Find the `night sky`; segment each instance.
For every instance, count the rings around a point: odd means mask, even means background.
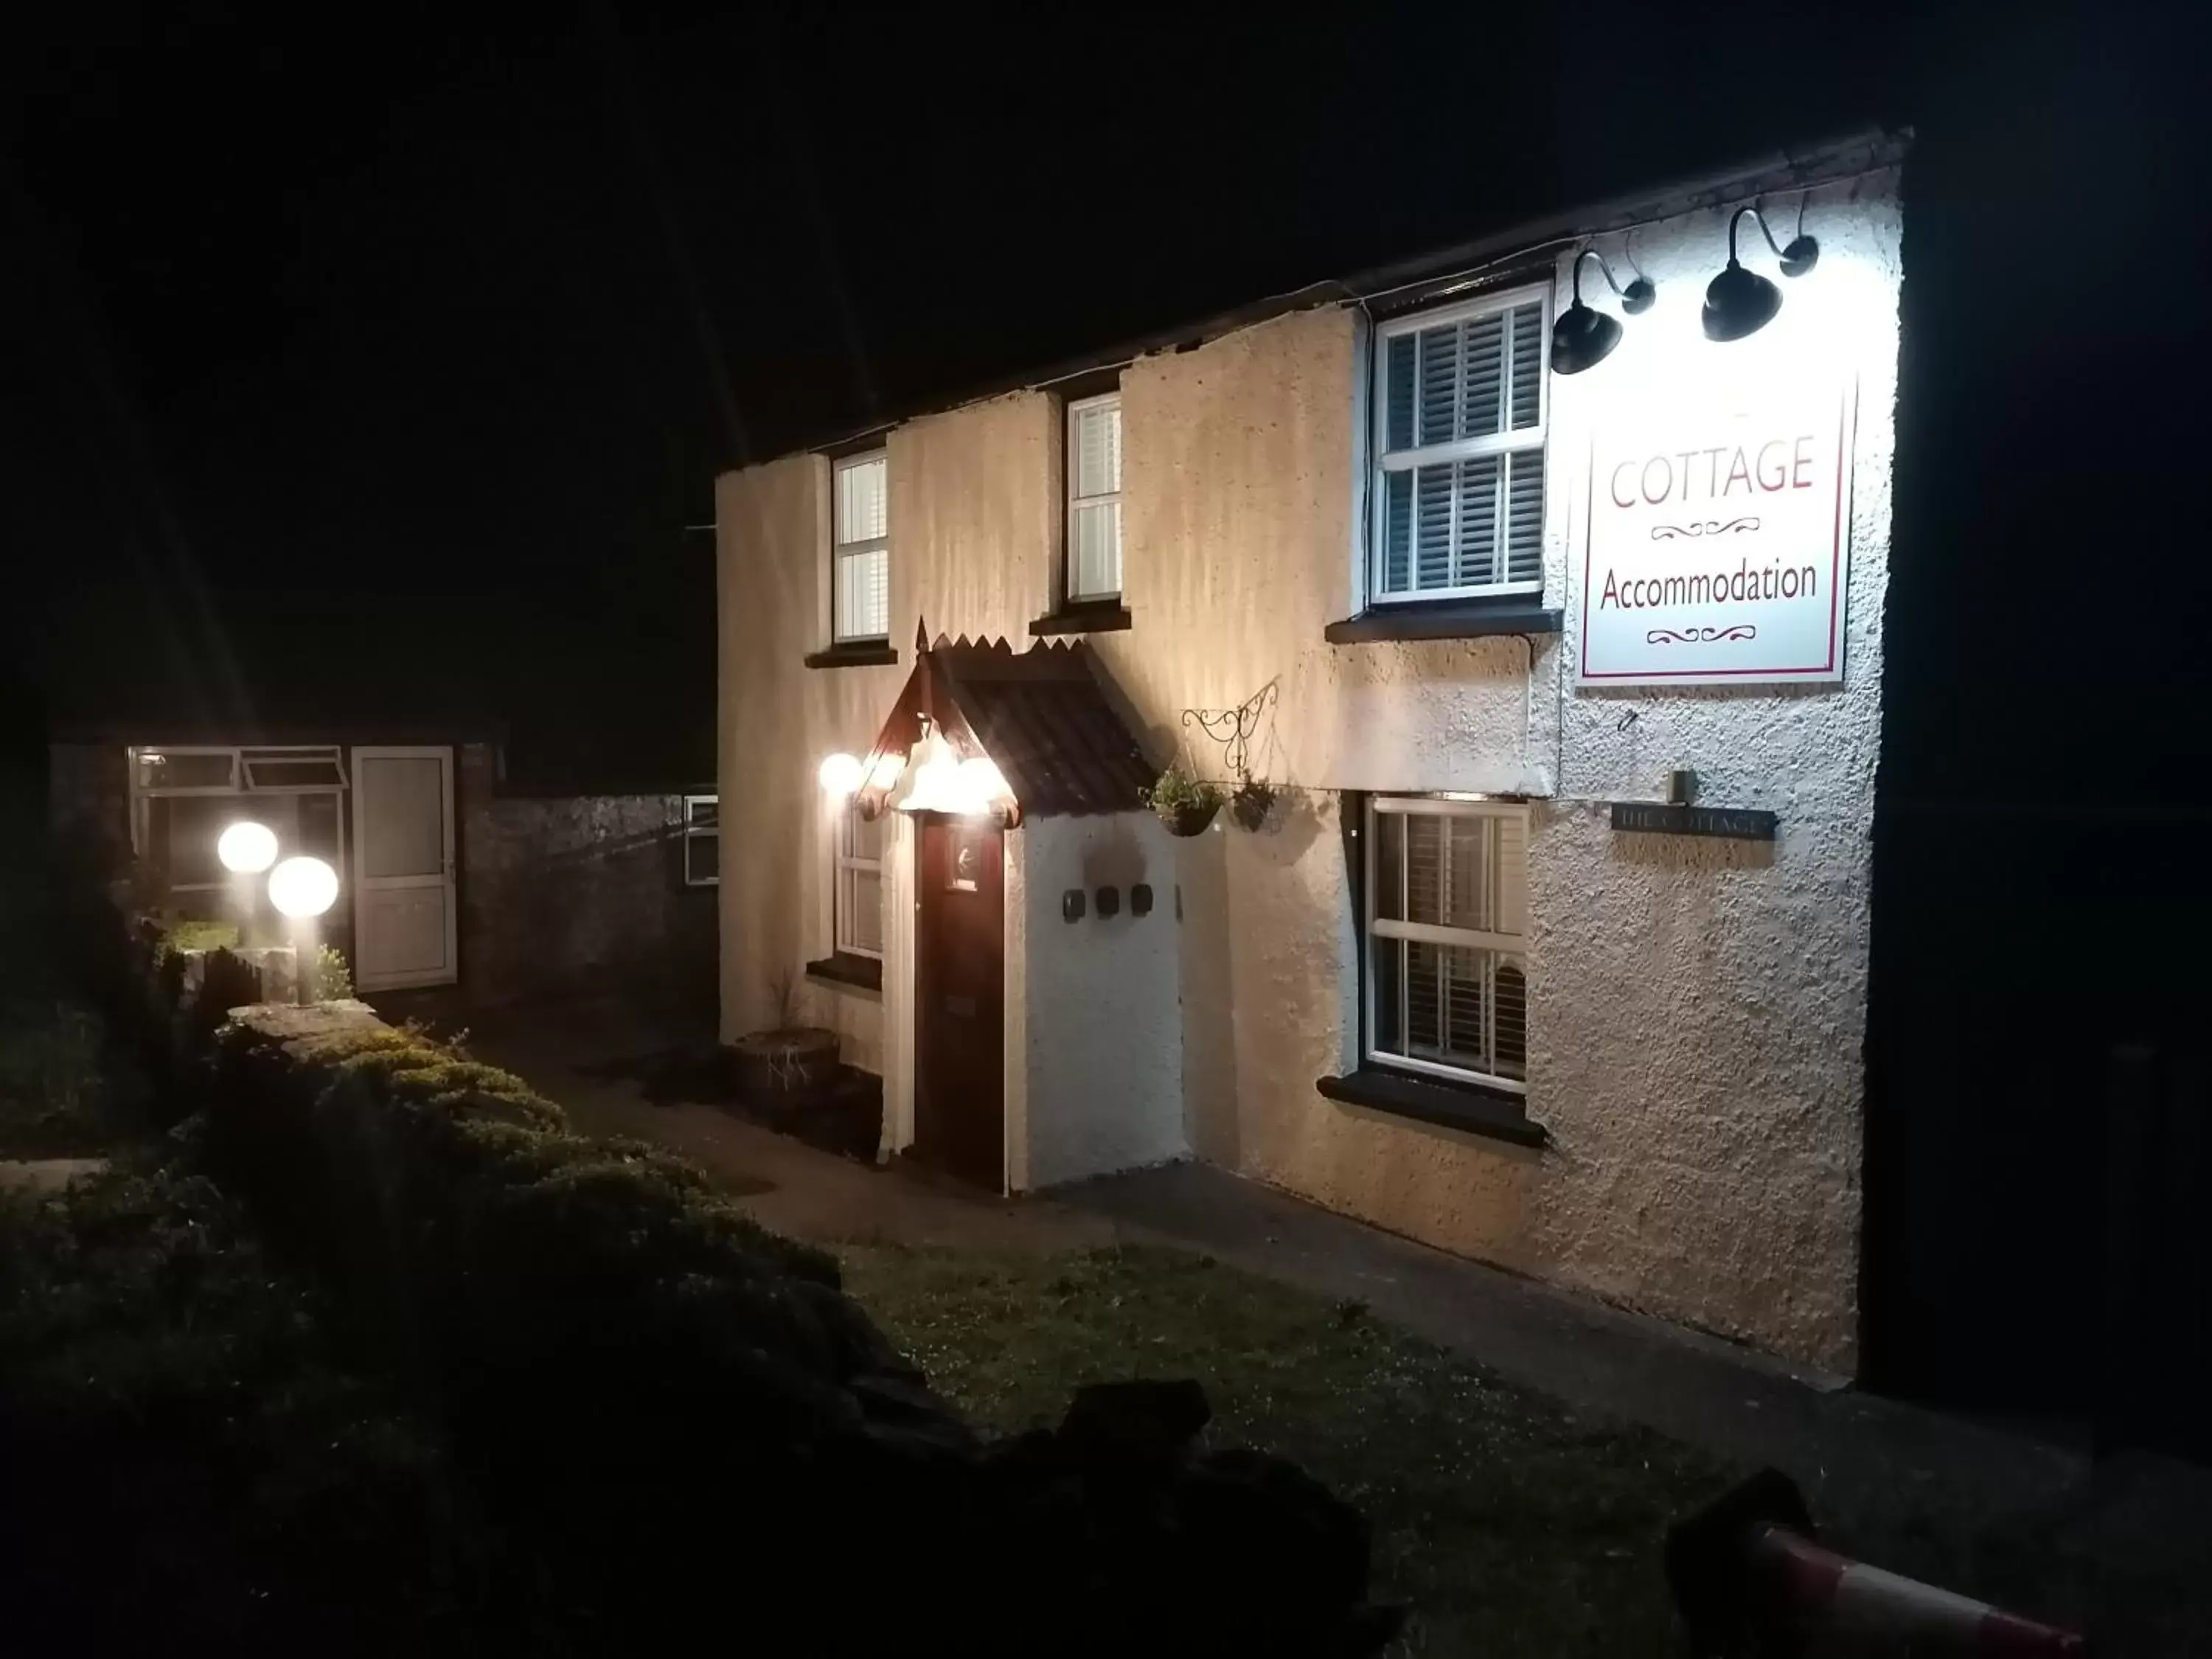
[[[1927,158],[1918,196],[1908,168],[1908,355],[1976,322],[1975,296],[2001,285],[2011,327],[2050,271],[1978,269],[2006,217],[2059,204],[2113,228],[2157,206],[2148,185],[2081,162],[2085,144],[2142,144],[2184,112],[2134,91],[2160,52],[2116,10],[2086,44],[2014,9],[1999,33],[1964,7],[1336,9],[1323,15],[1111,12],[1079,32],[1027,12],[552,6],[511,16],[385,6],[332,26],[305,8],[70,12],[11,52],[0,181],[6,495],[0,529],[30,592],[9,614],[54,714],[252,710],[270,720],[470,714],[505,720],[524,775],[665,784],[712,775],[713,574],[710,519],[714,472],[1278,291],[1459,241],[1536,215],[1878,123],[1917,125]],[[1973,416],[2037,390],[2022,366],[2016,385],[1932,373],[1903,430],[1978,447],[2008,441]],[[1973,489],[1910,478],[1930,546],[1972,525]],[[1971,696],[1979,672],[1946,658],[1930,696]],[[1921,597],[1951,604],[1949,554],[1927,561]],[[1919,298],[1938,310],[1912,337],[1923,248],[1944,259]],[[1972,232],[1914,217],[1930,205],[1980,214]]]

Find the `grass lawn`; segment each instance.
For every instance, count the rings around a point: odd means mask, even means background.
[[[849,1289],[946,1394],[981,1422],[1009,1431],[1056,1419],[1079,1383],[1136,1376],[1200,1377],[1216,1410],[1209,1435],[1220,1443],[1246,1443],[1297,1461],[1368,1516],[1374,1528],[1377,1597],[1409,1605],[1413,1614],[1396,1652],[1412,1656],[1678,1654],[1680,1642],[1660,1567],[1660,1538],[1669,1519],[1727,1486],[1733,1474],[1698,1452],[1645,1431],[1580,1422],[1548,1401],[1499,1383],[1480,1368],[1343,1305],[1180,1252],[1124,1248],[1041,1258],[998,1258],[857,1245],[842,1251]]]

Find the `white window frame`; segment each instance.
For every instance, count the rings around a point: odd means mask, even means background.
[[[1380,817],[1384,815],[1470,816],[1513,819],[1520,823],[1524,860],[1527,855],[1528,817],[1528,806],[1517,802],[1425,796],[1373,795],[1367,798],[1363,833],[1364,842],[1364,915],[1361,918],[1362,983],[1364,990],[1361,1030],[1363,1057],[1367,1063],[1525,1095],[1527,1079],[1449,1066],[1377,1047],[1375,939],[1401,939],[1475,949],[1512,958],[1521,971],[1525,992],[1528,976],[1526,936],[1383,918],[1377,915],[1377,854]],[[1402,1017],[1410,1006],[1409,993],[1401,982],[1398,1005]],[[1405,881],[1411,858],[1401,854],[1401,881]],[[1524,1000],[1522,1042],[1524,1056],[1527,1046],[1527,1010]],[[1401,896],[1401,911],[1410,909]]]
[[[1462,302],[1410,313],[1376,325],[1372,338],[1370,510],[1368,516],[1369,552],[1363,583],[1367,605],[1381,605],[1514,594],[1540,594],[1544,585],[1540,574],[1535,580],[1413,589],[1404,592],[1388,592],[1383,585],[1387,528],[1387,478],[1389,473],[1483,456],[1534,453],[1542,457],[1547,494],[1549,483],[1548,439],[1552,294],[1549,284],[1536,284],[1491,294]],[[1538,411],[1535,425],[1493,434],[1393,452],[1389,447],[1389,342],[1393,338],[1472,318],[1510,311],[1533,302],[1539,305]],[[1452,502],[1452,542],[1457,544],[1459,503],[1455,490]],[[1510,468],[1501,468],[1499,487],[1503,496]],[[1502,499],[1498,519],[1502,532],[1507,517]],[[1500,393],[1510,410],[1510,381]]]
[[[221,798],[247,801],[256,797],[326,795],[342,798],[351,782],[344,769],[343,747],[327,744],[254,745],[139,744],[125,747],[129,788],[129,821],[134,857],[148,857],[150,846],[151,800],[167,798]],[[228,785],[148,786],[142,783],[142,757],[151,755],[227,757],[231,781]],[[337,783],[300,786],[254,783],[253,763],[329,760],[335,767]],[[337,813],[338,872],[343,880],[349,855],[347,831],[348,813],[342,807]],[[175,893],[227,892],[232,884],[228,880],[203,883],[171,883],[167,890]]]
[[[1118,466],[1115,489],[1089,496],[1079,495],[1079,416],[1085,412],[1109,406],[1119,413],[1123,404],[1119,388],[1109,392],[1071,401],[1066,406],[1064,447],[1066,501],[1063,580],[1063,591],[1066,603],[1079,604],[1119,599],[1122,592],[1125,520],[1118,509],[1122,498]],[[1115,584],[1109,588],[1085,592],[1078,586],[1078,523],[1080,509],[1110,504],[1115,506]],[[1121,436],[1126,440],[1126,423]]]
[[[889,605],[882,631],[861,633],[849,631],[841,606],[842,567],[847,560],[878,551],[884,553],[888,586],[890,550],[888,453],[887,446],[838,458],[832,464],[830,504],[830,605],[831,640],[833,645],[866,644],[888,640],[890,629]],[[885,534],[848,542],[838,540],[837,508],[842,473],[854,467],[881,462],[884,469]]]
[[[719,853],[719,795],[714,793],[685,795],[682,800],[683,859],[684,884],[688,887],[719,885],[719,860],[715,876],[695,875],[692,864],[692,843],[697,840],[714,839]],[[695,810],[701,805],[713,805],[716,811],[716,822],[709,826],[695,823]]]
[[[859,821],[857,801],[849,798],[838,810],[832,823],[832,918],[834,953],[882,961],[884,952],[881,945],[872,948],[854,943],[850,925],[853,908],[848,892],[848,877],[857,872],[874,873],[878,878],[878,914],[877,938],[884,939],[885,932],[881,913],[883,902],[881,838],[886,826],[878,818],[878,858],[865,859],[850,851],[852,826]]]

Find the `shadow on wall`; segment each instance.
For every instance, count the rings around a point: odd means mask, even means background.
[[[1230,941],[1231,925],[1225,821],[1217,817],[1215,829],[1176,842],[1174,896],[1183,1001],[1183,1088],[1189,1144],[1196,1156],[1229,1169],[1240,1169],[1242,1148],[1237,1112],[1237,1075]]]

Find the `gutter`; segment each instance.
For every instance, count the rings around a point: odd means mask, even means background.
[[[1765,193],[1812,187],[1899,166],[1912,143],[1912,130],[1870,128],[1801,149],[1777,151],[1758,159],[1531,221],[1441,251],[1374,268],[1346,277],[1321,280],[1188,324],[1158,331],[953,397],[939,398],[770,457],[842,451],[917,418],[956,410],[1018,392],[1043,389],[1148,356],[1190,349],[1278,317],[1322,307],[1364,303],[1373,315],[1389,315],[1474,285],[1501,268],[1521,266],[1574,242]]]

